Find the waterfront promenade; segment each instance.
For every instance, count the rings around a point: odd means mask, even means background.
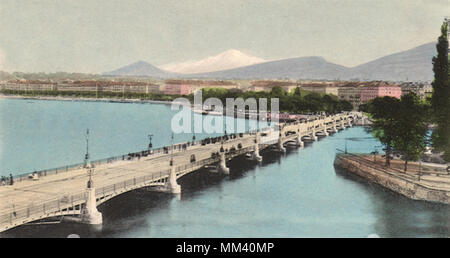
[[[222,138],[214,143],[210,142],[199,141],[194,144],[184,143],[155,150],[153,154],[141,156],[124,156],[117,158],[106,159],[102,162],[92,162],[95,165],[91,183],[88,187],[89,176],[86,169],[81,166],[58,171],[39,172],[39,179],[26,178],[16,179],[14,185],[0,186],[0,232],[21,225],[46,218],[64,217],[73,217],[84,223],[93,224],[101,224],[101,217],[96,219],[92,214],[99,214],[95,207],[121,194],[141,187],[151,191],[160,191],[172,193],[180,193],[181,189],[177,183],[176,179],[206,166],[215,167],[218,173],[228,174],[227,161],[237,156],[247,154],[251,160],[260,161],[259,150],[270,147],[277,151],[284,152],[287,144],[302,146],[305,140],[317,140],[318,135],[325,136],[352,125],[355,114],[340,114],[335,116],[317,117],[308,121],[287,123],[280,124],[278,130],[269,129],[262,132],[254,132],[238,135],[230,135]]]
[[[364,154],[359,155],[347,153],[348,154],[337,154],[335,161],[335,166],[344,169],[346,172],[357,175],[365,179],[371,183],[375,183],[392,191],[405,196],[411,199],[450,204],[450,174],[445,167],[428,166],[417,162],[409,162],[407,171],[404,171],[403,166],[404,161],[400,160],[391,160],[391,166],[387,168],[384,164],[384,159],[380,156],[376,156]]]

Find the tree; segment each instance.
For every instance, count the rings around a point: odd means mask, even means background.
[[[359,111],[364,112],[368,112],[368,105],[366,104],[361,104],[358,108]]]
[[[282,87],[278,86],[276,86],[271,89],[271,94],[273,97],[280,98],[280,97],[285,95],[285,91]]]
[[[301,91],[300,87],[297,86],[295,89],[294,94],[296,96],[301,96]]]
[[[419,159],[425,150],[426,144],[426,136],[428,120],[427,112],[427,108],[425,104],[421,103],[420,99],[415,93],[410,93],[402,97],[396,113],[396,120],[394,124],[395,135],[392,142],[394,149],[403,155],[402,159],[405,161],[404,170],[406,173],[407,169],[407,165],[408,161],[414,161]]]
[[[448,40],[448,27],[447,22],[445,22],[441,27],[441,34],[436,45],[437,51],[437,56],[432,58],[433,70],[435,77],[433,83],[432,81],[433,92],[431,101],[434,114],[434,119],[437,125],[437,126],[432,135],[432,144],[435,149],[444,152],[444,159],[450,163],[450,92],[449,69],[448,50],[449,45]]]
[[[400,102],[398,99],[392,97],[385,96],[385,97],[372,99],[372,101],[368,103],[368,111],[372,116],[374,120],[372,127],[372,132],[375,137],[385,146],[386,160],[385,164],[388,168],[390,165],[390,156],[392,152],[392,148],[396,134],[396,124],[398,116],[397,111],[399,110]]]

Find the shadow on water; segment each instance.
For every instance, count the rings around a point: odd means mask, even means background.
[[[248,160],[244,155],[236,156],[233,160],[227,161],[227,166],[230,170],[230,175],[226,176],[220,173],[211,172],[204,168],[191,173],[178,179],[178,183],[181,185],[182,191],[181,200],[187,200],[201,194],[206,190],[214,188],[220,188],[223,181],[230,180],[230,181],[237,180],[246,176],[250,172],[254,171],[256,167],[261,166],[267,166],[267,165],[280,162],[281,155],[277,152],[264,150],[260,152],[263,159],[262,163],[258,164],[258,162],[252,160]]]
[[[385,188],[374,183],[369,182],[363,178],[339,168],[335,168],[336,174],[345,180],[349,180],[356,183],[361,189],[367,193],[371,200],[373,205],[373,210],[377,219],[375,223],[374,228],[379,236],[391,238],[400,237],[450,237],[450,227],[449,223],[450,213],[450,208],[448,205],[410,199],[402,195]]]

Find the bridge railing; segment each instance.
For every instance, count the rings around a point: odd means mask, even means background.
[[[218,162],[220,161],[220,157],[216,156],[212,157],[193,162],[192,163],[180,166],[177,166],[175,169],[176,172],[179,172],[187,170],[196,168]],[[249,151],[253,150],[254,146],[249,146],[251,147],[247,147],[233,151],[228,151],[225,155],[226,158],[230,158],[239,155],[249,152]]]
[[[99,198],[115,193],[119,191],[123,191],[124,189],[133,188],[136,186],[143,184],[148,184],[156,181],[166,177],[170,174],[170,169],[168,170],[164,170],[152,173],[151,175],[145,175],[128,179],[114,184],[107,185],[102,187],[96,188],[96,197]]]
[[[8,209],[0,212],[0,226],[8,225],[21,224],[25,221],[29,221],[47,217],[50,214],[61,215],[62,210],[72,210],[72,211],[81,209],[80,205],[86,201],[86,192],[82,191],[71,195],[65,195],[54,199],[39,203],[33,203],[25,207],[20,207],[13,205]],[[123,190],[129,188],[133,189],[142,184],[149,184],[158,180],[168,177],[171,169],[155,172],[149,175],[145,175],[124,180],[117,183],[96,188],[96,198],[103,198],[107,196]],[[190,169],[197,169],[202,166],[214,163],[220,161],[220,157],[215,156],[180,166],[176,167],[175,171],[179,172]],[[244,148],[238,149],[233,151],[229,151],[225,154],[228,158],[242,154],[252,150],[255,146],[249,146]],[[79,207],[76,209],[75,206]]]
[[[63,210],[71,208],[75,209],[75,206],[86,201],[86,192],[80,192],[71,195],[67,195],[43,202],[39,203],[32,203],[25,207],[17,207],[13,206],[9,209],[0,213],[0,227],[4,225],[24,224],[20,223],[28,219],[33,218],[34,221],[37,218],[43,217],[47,214],[52,214]]]
[[[160,148],[152,149],[150,153],[148,150],[149,149],[131,153],[129,153],[117,156],[94,160],[90,162],[93,166],[104,164],[115,162],[115,161],[139,159],[139,158],[144,157],[152,156],[160,154],[166,154],[172,152],[172,146],[165,146]],[[37,173],[38,177],[42,177],[50,175],[54,175],[71,171],[80,169],[85,167],[85,163],[79,163],[71,165],[63,166],[55,168],[40,170],[36,170],[32,172],[14,175],[14,181],[19,182],[27,180],[33,180],[32,175],[33,173]],[[189,142],[175,144],[173,146],[173,152],[175,153],[183,151],[185,148],[201,144],[201,141],[193,141]]]
[[[49,214],[55,214],[65,209],[78,210],[82,207],[75,208],[75,206],[85,203],[86,199],[86,192],[82,191],[71,195],[65,195],[48,201],[37,203],[33,203],[25,207],[18,207],[13,205],[8,209],[0,212],[0,227],[6,225],[23,224],[21,222],[31,218],[37,219],[44,218]],[[154,173],[121,181],[117,183],[96,188],[96,197],[100,198],[124,189],[141,184],[154,182],[169,175],[170,170],[163,170]]]

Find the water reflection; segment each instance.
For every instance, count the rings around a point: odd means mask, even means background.
[[[374,226],[376,234],[382,237],[392,238],[403,237],[450,237],[450,207],[447,205],[416,200],[412,200],[399,194],[372,183],[368,183],[367,181],[360,177],[346,172],[341,169],[336,168],[337,175],[353,182],[357,182],[361,189],[369,195],[373,207],[373,211],[376,215],[377,219]]]

